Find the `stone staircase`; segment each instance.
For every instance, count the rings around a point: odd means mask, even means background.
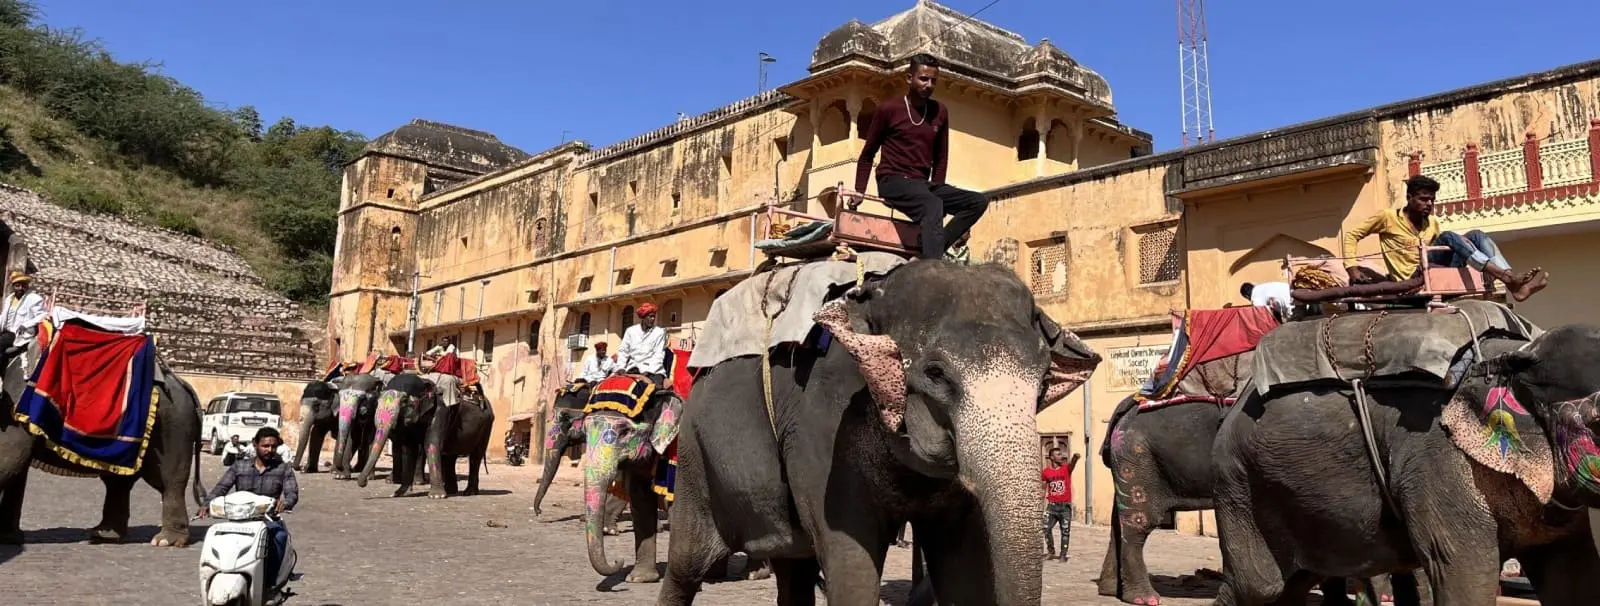
[[[307,323],[298,305],[263,287],[261,281],[237,255],[211,243],[179,233],[118,219],[87,215],[55,206],[32,192],[0,184],[0,218],[11,231],[11,255],[25,254],[35,274],[35,290],[47,296],[56,293],[59,304],[95,314],[126,315],[142,302],[146,307],[147,331],[156,337],[158,350],[171,367],[177,371],[304,380],[316,376],[318,357],[312,347],[316,328]]]

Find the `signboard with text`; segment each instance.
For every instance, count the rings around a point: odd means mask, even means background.
[[[1170,345],[1150,345],[1109,349],[1107,358],[1111,367],[1111,387],[1112,391],[1135,390],[1143,386],[1146,381],[1150,379],[1155,370],[1168,354]]]

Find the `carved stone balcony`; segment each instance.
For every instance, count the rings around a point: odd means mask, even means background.
[[[1600,119],[1591,122],[1586,138],[1541,142],[1530,132],[1521,148],[1484,154],[1472,143],[1459,159],[1427,165],[1420,164],[1421,153],[1411,153],[1409,167],[1410,175],[1426,175],[1440,182],[1436,211],[1445,223],[1470,223],[1518,214],[1530,214],[1566,206],[1600,206]]]

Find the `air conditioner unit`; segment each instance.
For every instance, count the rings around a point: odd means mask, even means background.
[[[583,334],[571,334],[566,339],[566,345],[569,350],[586,349],[587,347],[587,335]]]

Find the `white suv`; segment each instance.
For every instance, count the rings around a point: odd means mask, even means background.
[[[261,427],[280,429],[281,416],[281,404],[276,395],[264,393],[240,392],[227,392],[212,399],[206,407],[202,419],[202,435],[208,441],[210,453],[220,455],[232,436],[237,434],[242,442],[249,443]]]

